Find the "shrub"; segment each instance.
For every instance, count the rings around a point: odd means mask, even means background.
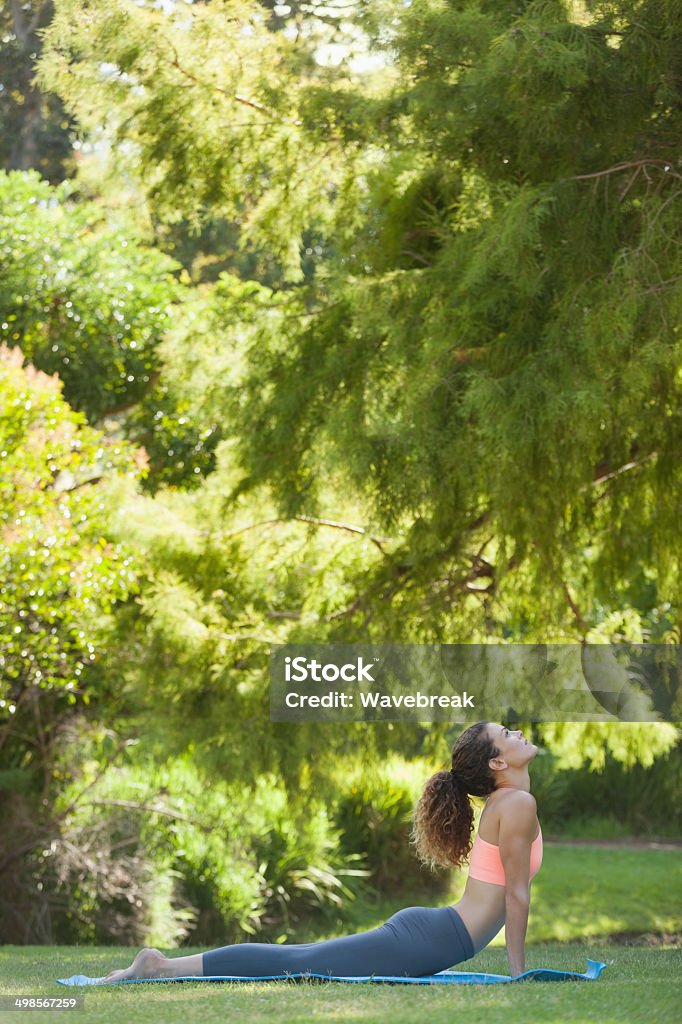
[[[584,832],[587,823],[593,822],[593,831],[601,831],[602,815],[608,812],[609,830],[612,834],[678,836],[682,833],[682,807],[679,796],[682,789],[682,762],[679,746],[654,760],[651,766],[635,765],[627,767],[607,754],[603,770],[593,771],[588,768],[557,770],[555,757],[548,755],[536,761],[532,771],[532,784],[544,830],[560,833]]]
[[[364,856],[364,863],[369,871],[369,883],[381,894],[398,893],[411,886],[418,888],[428,887],[440,892],[448,886],[450,878],[448,873],[431,873],[417,861],[409,841],[409,837],[413,807],[423,780],[424,768],[420,763],[407,766],[394,758],[381,770],[369,777],[357,769],[351,769],[336,803],[334,818],[336,826],[341,832],[341,849],[347,856],[352,852],[361,852]],[[400,768],[406,769],[400,779]]]

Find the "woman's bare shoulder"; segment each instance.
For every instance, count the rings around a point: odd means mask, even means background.
[[[526,828],[531,828],[531,820],[537,821],[537,805],[535,799],[530,793],[514,789],[496,790],[494,798],[488,800],[479,824],[479,833],[482,839],[495,845],[499,845],[500,832],[511,823],[517,822]]]
[[[530,792],[514,789],[509,789],[500,792],[500,796],[497,801],[497,805],[500,815],[516,814],[520,813],[525,815],[537,813],[537,803],[535,798]]]
[[[500,801],[499,814],[499,840],[500,852],[504,861],[504,849],[508,843],[522,839],[529,842],[534,841],[536,830],[539,826],[536,800],[529,792],[515,790],[510,790],[505,796],[504,801]]]

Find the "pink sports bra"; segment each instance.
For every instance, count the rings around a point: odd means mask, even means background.
[[[498,885],[505,886],[506,882],[505,874],[498,846],[487,842],[477,835],[472,846],[469,869],[469,876],[478,880]],[[541,827],[538,835],[531,845],[530,854],[530,877],[533,878],[541,866],[543,854],[543,845]]]

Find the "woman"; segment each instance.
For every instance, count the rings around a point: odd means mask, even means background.
[[[377,975],[419,976],[433,974],[474,957],[505,925],[510,974],[515,977],[525,971],[524,948],[530,901],[530,880],[542,864],[542,836],[530,787],[528,767],[538,748],[524,739],[520,731],[512,731],[498,724],[482,722],[465,729],[452,750],[452,770],[438,772],[428,780],[415,809],[412,838],[421,861],[432,866],[463,866],[471,847],[469,873],[464,894],[455,905],[437,908],[411,907],[398,911],[383,925],[370,931],[314,943],[296,944],[246,943],[231,945],[198,954],[168,959],[156,949],[142,949],[128,969],[110,971],[104,981],[159,977],[216,976],[253,977],[307,972],[342,977]],[[472,848],[473,811],[467,794],[487,798]]]

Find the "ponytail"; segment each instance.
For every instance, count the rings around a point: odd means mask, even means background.
[[[462,867],[466,863],[471,847],[474,813],[468,794],[487,797],[495,788],[495,780],[487,762],[500,753],[487,733],[487,721],[470,727],[462,733],[452,751],[452,770],[437,772],[429,778],[415,807],[410,841],[415,847],[419,860],[433,870],[437,867]]]

